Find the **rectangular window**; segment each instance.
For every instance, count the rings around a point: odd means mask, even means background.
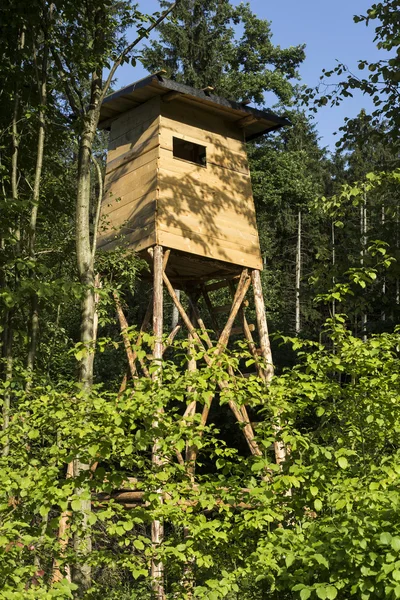
[[[173,138],[173,156],[176,158],[188,161],[202,166],[206,166],[206,147],[201,145],[174,137]]]

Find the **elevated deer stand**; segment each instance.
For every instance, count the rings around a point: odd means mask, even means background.
[[[143,333],[151,323],[155,338],[154,361],[160,364],[165,348],[163,341],[164,328],[163,287],[167,290],[187,332],[189,343],[214,352],[203,355],[208,365],[226,348],[232,335],[242,334],[254,359],[258,375],[267,382],[272,378],[273,366],[260,275],[262,264],[245,142],[288,123],[274,114],[260,111],[165,79],[157,73],[109,96],[102,106],[101,127],[110,129],[110,137],[99,247],[109,251],[123,241],[127,245],[149,261],[152,274],[152,296],[135,346],[140,345]],[[117,312],[128,358],[130,376],[136,377],[138,360],[144,375],[150,376],[146,366],[134,351],[126,334],[128,325],[119,298],[115,295]],[[251,453],[261,455],[246,408],[230,399],[229,406],[241,428]],[[152,570],[155,598],[164,599],[163,564],[153,561]],[[217,337],[215,346],[208,334],[199,306],[200,297],[204,300]],[[188,448],[184,457],[178,452],[177,457],[193,477],[197,448]],[[229,289],[231,302],[223,306],[213,306],[210,293],[221,288]],[[245,315],[246,297],[251,286],[254,294],[256,324],[249,324]],[[154,520],[152,527],[152,542],[156,546],[163,541],[163,524]],[[279,464],[285,457],[284,447],[277,441],[275,447],[276,460]],[[196,413],[197,407],[194,399],[187,407],[183,420]],[[202,406],[201,427],[207,423],[210,408],[210,404]],[[159,465],[158,444],[155,439],[153,449],[153,463]],[[189,313],[185,310],[177,290],[186,294]],[[167,343],[172,341],[181,326],[175,325],[169,335]],[[226,314],[225,326],[218,327],[217,315]],[[197,363],[191,358],[187,367],[195,371]],[[152,376],[157,379],[162,374],[156,370]],[[227,384],[221,380],[218,384],[222,390]]]

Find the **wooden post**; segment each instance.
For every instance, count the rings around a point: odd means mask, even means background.
[[[268,383],[272,378],[274,373],[272,357],[265,308],[261,282],[260,271],[256,270],[252,270],[252,278],[255,306],[257,324],[260,341],[260,346],[264,360],[267,364],[265,372],[265,378]]]
[[[262,355],[267,365],[263,375],[266,382],[269,383],[273,377],[274,371],[266,315],[260,273],[258,270],[252,270],[252,277],[255,305],[257,323],[259,334]],[[274,446],[276,461],[277,465],[284,462],[286,458],[286,449],[282,441],[275,441]],[[279,435],[282,428],[280,424],[274,426],[275,435]]]
[[[163,247],[158,245],[154,247],[153,258],[153,330],[155,338],[154,349],[153,355],[155,363],[158,367],[153,373],[152,377],[156,381],[162,382],[161,364],[163,352],[163,272],[164,268],[163,261]],[[164,566],[162,562],[153,558],[151,568],[152,583],[155,600],[165,600],[164,583]],[[151,537],[154,550],[157,550],[163,540],[164,534],[164,529],[162,521],[158,520],[153,520],[151,527]],[[159,453],[159,441],[155,438],[152,451],[152,463],[158,468],[162,463],[162,459]],[[153,427],[158,427],[157,415],[153,423]],[[162,490],[158,490],[160,493],[160,501],[162,501]]]

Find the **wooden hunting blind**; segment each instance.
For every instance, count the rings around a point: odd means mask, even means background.
[[[174,279],[202,277],[206,278],[216,271],[214,260],[220,261],[219,268],[228,273],[237,272],[239,267],[262,269],[262,264],[245,142],[288,123],[270,112],[263,112],[166,79],[157,73],[108,96],[104,101],[101,111],[100,128],[109,128],[110,134],[101,227],[98,243],[101,250],[111,249],[122,242],[139,253],[157,244],[175,250],[169,261],[168,272]]]
[[[211,94],[209,90],[197,90],[166,79],[159,72],[108,96],[102,105],[100,127],[110,130],[110,136],[101,224],[98,236],[99,247],[105,251],[124,244],[146,257],[151,267],[151,280],[148,306],[134,346],[128,334],[128,324],[118,292],[114,292],[117,313],[127,357],[127,370],[120,388],[122,394],[130,377],[136,386],[140,375],[161,381],[162,357],[182,327],[187,329],[188,371],[196,371],[197,364],[193,349],[203,349],[202,364],[211,367],[225,349],[232,335],[242,335],[253,359],[255,375],[268,383],[274,372],[260,274],[262,264],[245,142],[287,124],[285,119]],[[262,457],[264,451],[258,444],[246,407],[232,398],[227,403],[241,429],[251,454]],[[212,399],[205,403],[190,385],[181,416],[184,425],[199,411],[200,420],[192,422],[193,427],[204,427],[208,420]],[[198,447],[188,445],[184,453],[175,448],[176,458],[194,484]],[[158,600],[165,600],[162,560],[152,559],[153,596]],[[144,353],[155,367],[151,371],[139,351],[145,329],[152,329],[154,336],[153,354]],[[173,319],[168,336],[164,316],[164,287],[171,298],[180,322]],[[162,520],[153,520],[151,528],[151,538],[155,553],[162,542],[164,533]],[[114,493],[113,499],[129,505],[144,493],[137,490],[122,490]],[[274,445],[277,464],[285,460],[285,448],[279,436],[280,424],[273,423],[277,435]],[[245,296],[253,287],[255,325],[247,321]],[[164,464],[156,438],[151,452],[154,468],[161,468]],[[223,378],[214,381],[217,396],[229,385]],[[226,379],[247,376],[230,368]],[[186,294],[186,302],[182,303],[178,289]]]

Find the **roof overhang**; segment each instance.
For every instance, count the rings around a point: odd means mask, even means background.
[[[162,71],[142,79],[108,95],[102,103],[99,124],[99,129],[107,129],[113,120],[123,113],[144,103],[157,96],[165,97],[166,101],[174,101],[178,99],[216,114],[229,121],[236,122],[243,130],[247,141],[253,140],[267,133],[285,126],[290,125],[290,121],[271,112],[261,110],[218,96],[214,95],[207,90],[201,90],[190,87],[165,78]]]

